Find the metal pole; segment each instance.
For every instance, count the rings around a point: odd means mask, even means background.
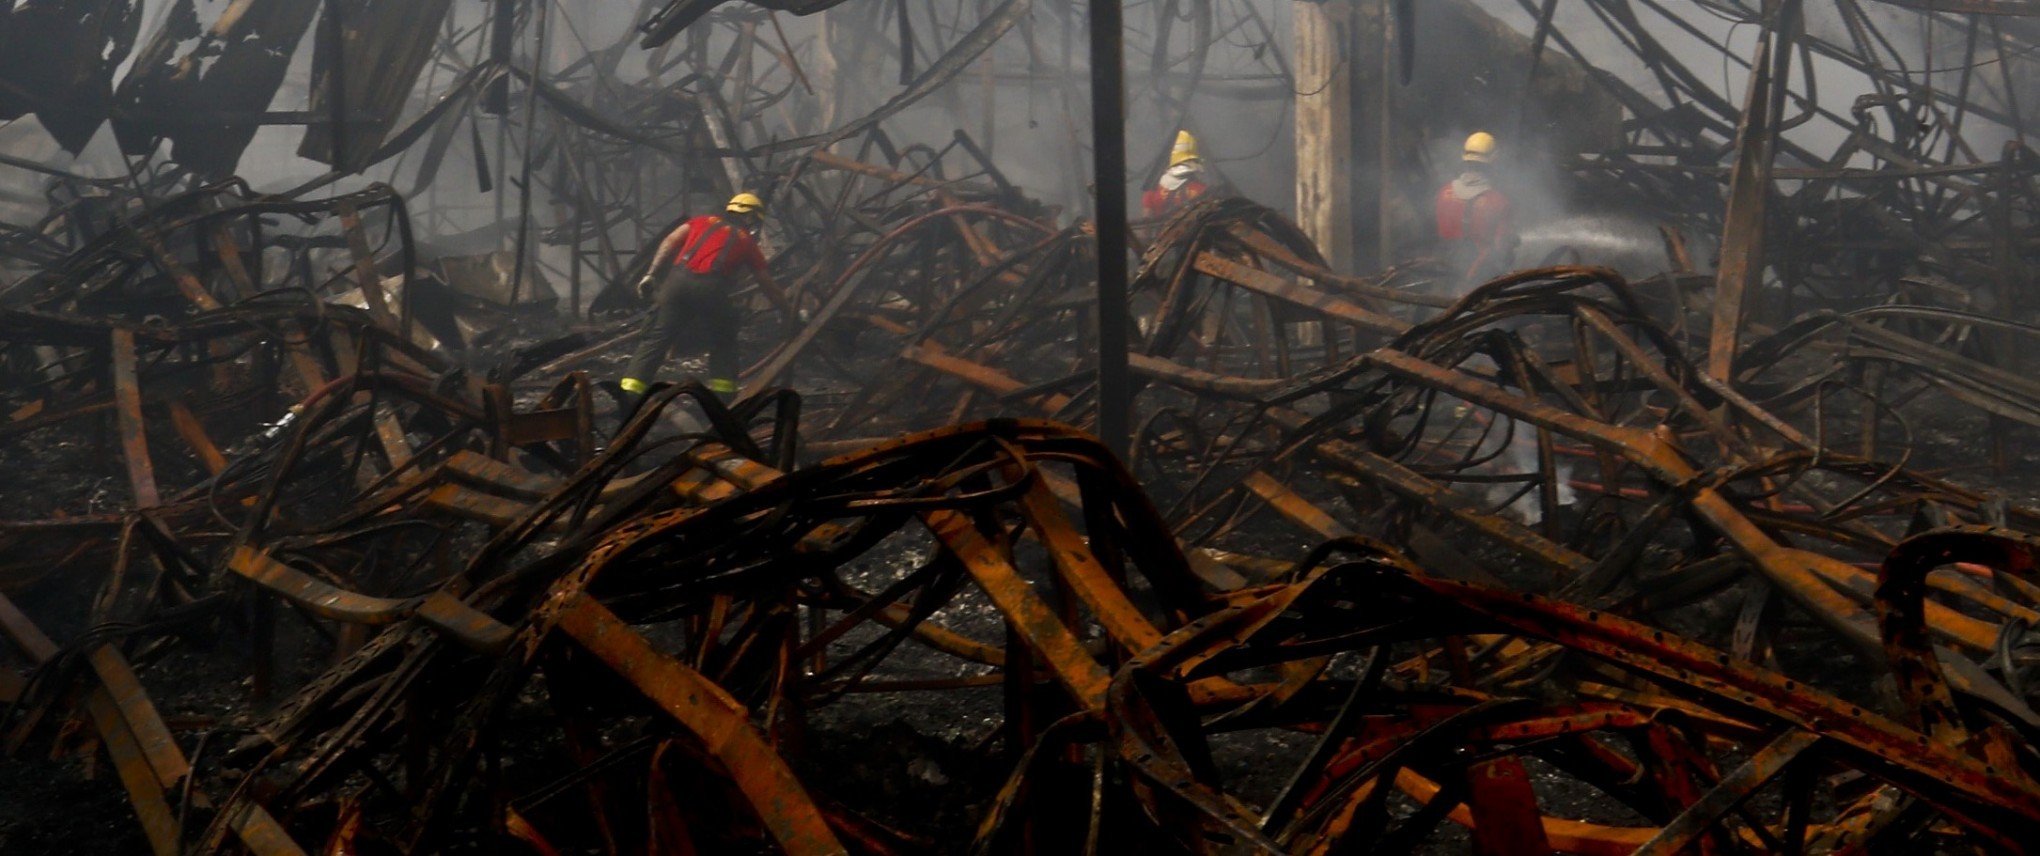
[[[344,30],[342,26],[340,3],[326,3],[319,34],[326,53],[332,60],[327,72],[327,95],[330,109],[329,156],[334,169],[345,172],[350,169],[345,142],[348,128],[345,123],[346,110],[345,71],[349,62],[345,52]]]
[[[1384,268],[1395,263],[1393,228],[1390,215],[1395,195],[1395,159],[1392,121],[1396,71],[1396,46],[1393,41],[1394,27],[1394,0],[1381,0],[1380,19],[1382,65],[1380,70],[1378,135],[1377,140],[1377,237],[1376,256],[1377,264]],[[1414,10],[1404,9],[1405,14]]]
[[[512,279],[510,286],[511,308],[516,308],[522,293],[522,280],[527,270],[530,237],[537,94],[542,82],[541,76],[544,67],[546,6],[544,0],[535,0],[530,4],[527,24],[533,31],[533,46],[526,90],[520,195]]]
[[[1129,450],[1130,385],[1128,378],[1128,264],[1123,47],[1123,18],[1120,0],[1090,0],[1089,11],[1092,112],[1094,149],[1094,185],[1098,263],[1097,317],[1098,321],[1097,434],[1107,447],[1123,457]]]

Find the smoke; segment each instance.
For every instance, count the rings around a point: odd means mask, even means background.
[[[1618,143],[1623,113],[1566,54],[1574,50],[1652,99],[1669,103],[1652,72],[1586,3],[1558,4],[1554,37],[1530,86],[1527,47],[1536,1],[1447,0],[1418,4],[1412,80],[1392,82],[1389,226],[1400,258],[1425,251],[1431,194],[1457,171],[1459,142],[1473,129],[1502,136],[1501,182],[1524,225],[1523,263],[1563,251],[1640,277],[1665,267],[1654,229],[1663,221],[1702,226],[1719,211],[1665,211],[1579,193],[1572,158]],[[1177,128],[1195,132],[1211,172],[1237,192],[1280,210],[1293,211],[1295,179],[1293,108],[1300,84],[1288,75],[1293,4],[1160,0],[1129,7],[1127,34],[1129,196],[1154,180]],[[1082,4],[1035,0],[1023,24],[942,89],[881,125],[897,147],[947,147],[959,131],[972,136],[1013,184],[1077,218],[1090,210],[1091,140],[1086,26]],[[864,114],[901,90],[902,64],[923,68],[995,4],[907,4],[913,57],[903,59],[898,2],[849,0],[823,13],[753,25],[750,60],[785,97],[737,132],[746,145],[818,132]],[[1916,93],[1959,88],[1963,67],[1977,69],[1969,90],[1980,111],[2000,110],[2016,97],[2039,102],[2031,62],[1999,55],[1989,27],[1977,33],[1918,12],[1866,3],[1867,21],[1890,38],[1874,47],[1885,65],[1912,75],[1891,100],[1870,79],[1817,50],[1795,57],[1792,92],[1817,97],[1822,109],[1790,104],[1783,165],[1806,165],[1794,152],[1826,156],[1864,121],[1885,135],[1909,121],[1927,135],[1946,122]],[[505,118],[470,113],[420,204],[422,235],[467,247],[478,237],[507,242],[502,218],[515,215],[514,190],[499,179],[519,155],[522,98]],[[1697,82],[1739,107],[1759,29],[1699,2],[1670,4],[1677,21],[1635,4],[1649,34]],[[727,102],[746,96],[725,70],[680,66],[655,79],[653,67],[697,40],[719,58],[741,37],[730,16],[757,10],[729,3],[663,50],[625,49],[616,73],[622,84],[661,87],[719,85]],[[545,66],[554,73],[631,37],[639,3],[552,4]],[[327,167],[295,155],[302,127],[274,125],[256,134],[240,173],[260,190],[281,191],[320,176]],[[1353,155],[1360,258],[1371,258],[1380,159],[1369,115],[1358,115]],[[1363,0],[1349,47],[1359,102],[1368,105],[1383,85],[1372,0]],[[487,39],[468,39],[415,87],[404,121],[421,114],[450,82],[452,69],[483,60]],[[407,155],[331,185],[338,192],[381,180],[416,195],[418,157]],[[96,177],[123,178],[128,168],[104,131],[66,169]],[[301,44],[272,110],[301,110],[310,100],[310,44]],[[1852,29],[1833,4],[1807,4],[1808,36],[1854,50]],[[1970,116],[1963,142],[1986,160],[2019,130]],[[0,169],[0,205],[29,206],[47,180],[18,170]],[[27,118],[5,127],[9,151],[56,163]],[[714,162],[649,169],[664,154],[638,152],[639,172],[657,177],[721,168]],[[455,31],[482,26],[491,4],[457,3],[451,12]],[[642,190],[647,200],[681,199],[691,189],[672,178],[654,178]],[[145,0],[145,38],[153,34],[173,0]],[[806,85],[776,65],[783,51],[802,66]],[[520,64],[531,62],[531,30],[516,45]],[[613,111],[616,103],[583,91],[591,109]],[[550,223],[549,198],[533,206],[541,227]],[[477,174],[494,173],[486,193]]]

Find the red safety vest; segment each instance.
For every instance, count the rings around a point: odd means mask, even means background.
[[[1436,203],[1437,236],[1443,241],[1469,241],[1479,250],[1492,250],[1510,230],[1510,202],[1500,190],[1490,189],[1470,201],[1460,199],[1453,191],[1452,183],[1447,183],[1439,192]]]
[[[688,237],[673,259],[675,265],[698,275],[728,274],[738,266],[746,266],[757,271],[765,270],[766,262],[756,240],[749,232],[712,215],[703,215],[692,218],[682,227],[688,230]]]
[[[1142,205],[1145,216],[1151,218],[1158,217],[1178,210],[1199,198],[1209,189],[1202,181],[1190,180],[1172,191],[1165,190],[1158,186],[1153,187],[1144,192],[1142,199]]]

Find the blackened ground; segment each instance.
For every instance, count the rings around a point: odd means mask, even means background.
[[[939,841],[967,841],[981,812],[1011,769],[1015,755],[997,737],[1005,713],[998,686],[950,691],[848,695],[809,713],[794,764],[805,783],[883,822]],[[147,845],[102,751],[88,761],[75,752],[51,761],[46,738],[0,763],[0,854],[142,853]],[[246,642],[228,621],[208,645],[185,642],[160,658],[137,663],[143,679],[189,755],[207,729],[233,736],[330,659],[330,645],[303,627],[284,635],[279,661],[290,665],[270,703],[251,700],[240,656]],[[129,491],[116,456],[104,454],[111,432],[95,436],[48,431],[0,443],[0,517],[35,520],[57,512],[86,514],[123,508]],[[2025,477],[2040,470],[2040,437],[2028,429],[2013,429],[2011,473],[1995,474],[1980,466],[1987,420],[1966,406],[1922,406],[1915,467],[1948,469],[1961,482],[1998,491],[2017,504],[2040,501],[2040,485]],[[1219,735],[1211,746],[1228,788],[1252,804],[1266,804],[1311,743],[1307,734],[1269,730]],[[1782,603],[1783,628],[1772,647],[1780,667],[1853,701],[1873,701],[1881,689],[1861,679],[1861,665],[1823,629]],[[0,576],[17,602],[59,640],[79,633],[101,571],[67,567],[34,583]],[[1543,809],[1555,815],[1611,823],[1641,822],[1616,802],[1533,761],[1531,770]],[[1706,643],[1724,647],[1749,586],[1744,584],[1653,620]],[[902,535],[844,571],[849,581],[873,592],[925,560],[929,546],[924,536]],[[908,642],[872,677],[889,680],[943,678],[983,673],[985,669]],[[945,626],[986,642],[1004,643],[1004,626],[988,601],[968,587],[964,596],[937,617]],[[1277,558],[1295,558],[1311,545],[1292,528],[1264,516],[1243,527],[1237,546]],[[1510,585],[1535,590],[1549,589],[1549,574],[1460,540],[1454,544]],[[1431,852],[1461,852],[1466,845],[1462,831],[1447,823],[1431,844]],[[614,377],[626,356],[618,352],[586,366],[597,379]],[[877,634],[868,629],[846,635],[830,653],[837,658]],[[676,377],[700,366],[690,357],[668,371]],[[1646,559],[1644,573],[1675,558],[1663,553]],[[179,449],[175,437],[151,438],[155,449]],[[1829,436],[1836,448],[1854,448],[1855,437]],[[166,451],[158,466],[188,467]],[[1400,816],[1415,809],[1403,800],[1393,807]],[[0,567],[23,567],[9,556]],[[1346,509],[1361,519],[1368,509]]]
[[[0,852],[30,856],[45,854],[106,854],[149,853],[148,845],[129,803],[103,753],[94,759],[91,779],[86,779],[86,766],[73,759],[52,760],[19,756],[0,763]]]

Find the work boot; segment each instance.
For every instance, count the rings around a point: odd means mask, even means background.
[[[635,378],[625,378],[616,383],[603,382],[599,385],[614,399],[618,416],[617,426],[614,433],[620,433],[631,421],[649,396],[652,388],[642,381]]]

